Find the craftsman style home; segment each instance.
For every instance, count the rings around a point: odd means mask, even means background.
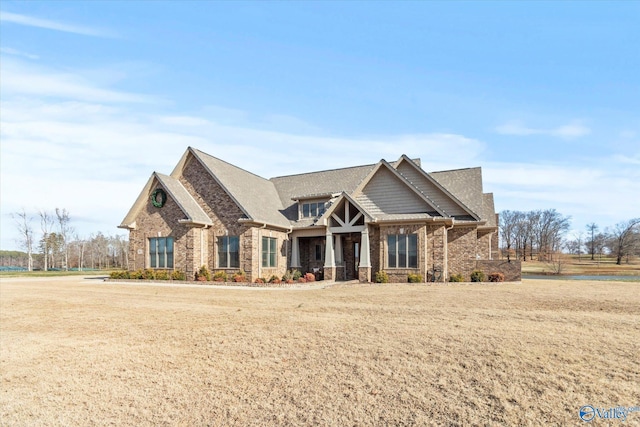
[[[505,263],[494,260],[497,253],[497,223],[492,194],[483,193],[481,168],[474,168],[428,173],[421,168],[420,161],[403,155],[395,162],[380,161],[374,164],[265,179],[196,149],[188,148],[170,175],[154,172],[119,227],[130,230],[130,269],[181,269],[190,278],[204,265],[211,271],[246,272],[248,280],[281,276],[288,270],[314,273],[328,280],[350,280],[371,281],[376,272],[386,271],[391,281],[406,282],[409,274],[420,275],[424,281],[445,281],[451,274],[461,274],[468,279],[473,270],[483,270],[487,273],[504,270]],[[519,280],[519,272],[503,271],[509,280]]]

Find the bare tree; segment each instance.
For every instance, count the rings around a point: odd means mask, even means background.
[[[71,234],[72,230],[69,224],[70,222],[70,217],[69,212],[65,209],[55,208],[55,211],[58,222],[59,234],[61,238],[62,246],[61,250],[62,250],[64,258],[64,269],[68,271],[68,264],[69,258],[68,245],[69,235]]]
[[[502,246],[507,256],[507,261],[510,262],[511,261],[510,257],[511,249],[514,243],[515,237],[515,232],[517,216],[517,212],[515,211],[506,210],[500,213],[499,218],[500,232],[500,236],[502,240]]]
[[[20,246],[27,251],[28,261],[28,271],[33,271],[33,229],[31,225],[32,217],[27,214],[25,209],[23,208],[21,212],[13,213],[11,215],[15,222],[19,233],[21,237],[19,241]]]
[[[586,226],[588,232],[590,237],[588,241],[587,240],[587,245],[589,249],[589,253],[591,254],[591,260],[595,260],[596,249],[597,245],[596,238],[599,226],[595,223],[591,223]]]
[[[50,213],[44,210],[39,210],[40,221],[41,225],[42,236],[41,245],[42,243],[43,261],[43,270],[47,271],[49,267],[49,236],[54,223],[54,219]]]
[[[610,234],[611,240],[611,251],[616,254],[616,264],[620,265],[623,258],[633,251],[638,239],[640,238],[640,218],[636,218],[628,221],[617,223]]]

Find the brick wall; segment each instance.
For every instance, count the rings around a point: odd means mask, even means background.
[[[483,271],[487,277],[491,273],[499,272],[505,274],[505,281],[521,281],[521,262],[512,260],[511,262],[504,260],[478,260],[476,263],[476,269]]]
[[[477,258],[477,230],[476,226],[462,227],[455,227],[447,231],[448,272],[447,277],[453,274],[461,274],[467,278],[475,267],[475,263]]]

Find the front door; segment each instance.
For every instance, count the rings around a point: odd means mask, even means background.
[[[345,277],[346,280],[353,280],[358,278],[358,272],[361,242],[361,237],[360,233],[352,233],[347,235],[345,234],[343,239],[344,243],[343,247],[344,253]]]

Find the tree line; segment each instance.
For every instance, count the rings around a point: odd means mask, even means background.
[[[17,243],[24,252],[12,251],[1,251],[0,256],[0,265],[4,266],[23,267],[30,271],[37,269],[45,270],[56,269],[64,270],[79,269],[128,268],[128,241],[125,237],[118,235],[105,235],[101,232],[93,233],[86,237],[79,236],[72,225],[72,219],[69,211],[63,208],[56,208],[52,211],[38,210],[35,214],[29,213],[24,209],[11,215],[19,235]]]
[[[571,218],[563,215],[554,209],[525,211],[504,210],[499,214],[499,229],[502,253],[509,261],[514,258],[524,261],[536,259],[542,261],[551,261],[554,255],[566,251],[579,255],[588,253],[593,261],[596,255],[610,254],[616,257],[616,264],[621,264],[624,259],[636,255],[640,255],[640,217],[621,222],[612,227],[607,227],[604,231],[600,231],[600,227],[594,223],[588,224],[584,233],[580,232],[570,240],[566,235],[569,230]]]

